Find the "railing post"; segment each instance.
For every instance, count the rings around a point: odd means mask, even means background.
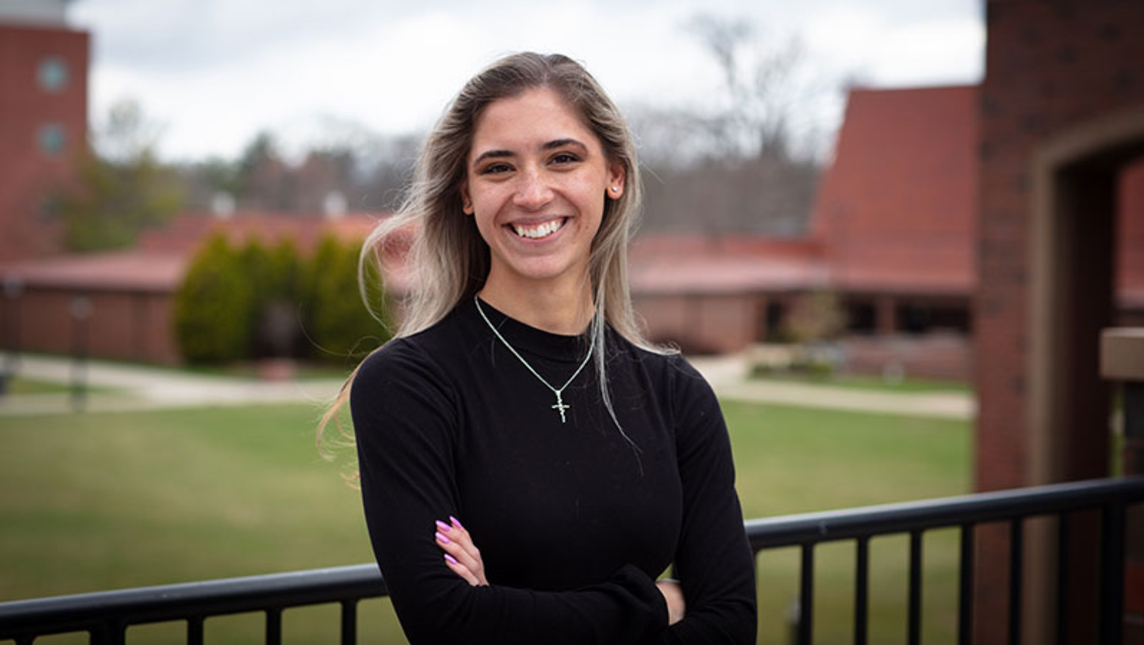
[[[958,645],[971,645],[973,634],[973,601],[975,532],[973,523],[963,523],[960,530],[960,540],[958,624]]]
[[[187,619],[187,645],[203,645],[204,639],[204,619],[201,617],[192,617]]]
[[[265,611],[266,617],[266,622],[265,639],[266,645],[281,645],[282,634],[281,629],[281,618],[282,610],[279,608],[270,608]]]
[[[1009,544],[1009,568],[1008,635],[1009,645],[1021,645],[1022,623],[1023,579],[1024,549],[1024,518],[1018,517],[1010,521]]]
[[[1120,420],[1123,433],[1122,453],[1119,457],[1123,475],[1144,475],[1144,328],[1114,328],[1103,330],[1101,338],[1101,375],[1104,379],[1119,382],[1123,408]],[[1122,551],[1120,589],[1129,588],[1144,588],[1144,508],[1139,506],[1121,510],[1121,547]],[[1125,642],[1144,642],[1144,594],[1129,594],[1126,598],[1117,598],[1122,615],[1116,627],[1132,632],[1125,635]],[[1104,515],[1107,521],[1109,512],[1106,508]],[[1104,535],[1105,545],[1110,536]],[[1108,615],[1105,607],[1101,614]],[[1124,620],[1130,616],[1134,620]]]
[[[921,530],[912,530],[910,534],[909,566],[907,638],[908,645],[920,645],[921,639],[922,572],[922,552],[923,546]]]
[[[811,645],[813,636],[814,564],[814,543],[806,543],[802,547],[798,628],[798,645]]]
[[[1058,557],[1057,562],[1057,616],[1056,629],[1058,645],[1064,645],[1068,642],[1069,626],[1068,616],[1070,581],[1069,576],[1070,528],[1069,513],[1063,512],[1058,515],[1057,540]]]
[[[869,555],[869,537],[863,536],[857,539],[856,552],[854,625],[854,645],[866,645],[868,636],[868,617],[869,609],[868,605],[869,579],[868,573]]]
[[[357,641],[357,599],[342,600],[341,607],[341,645],[355,645]]]
[[[125,639],[126,626],[121,621],[116,620],[106,622],[89,632],[89,643],[92,645],[124,645]]]
[[[1106,505],[1102,510],[1101,534],[1102,540],[1100,562],[1100,600],[1099,605],[1101,613],[1099,641],[1102,645],[1120,645],[1122,640],[1124,605],[1124,567],[1125,507],[1123,503],[1114,501]]]

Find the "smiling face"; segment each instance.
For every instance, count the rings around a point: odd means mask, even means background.
[[[474,217],[481,236],[490,248],[491,264],[486,289],[526,289],[561,280],[587,281],[588,262],[593,239],[600,226],[606,198],[618,199],[623,189],[623,166],[608,162],[598,138],[557,93],[544,87],[492,102],[478,118],[466,167],[466,179],[462,189],[463,211]]]

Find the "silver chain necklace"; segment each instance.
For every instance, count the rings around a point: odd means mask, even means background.
[[[562,393],[580,373],[588,363],[592,356],[596,339],[594,334],[592,334],[590,345],[586,356],[579,366],[569,379],[559,388],[554,387],[529,364],[501,334],[488,318],[480,304],[479,297],[475,295],[474,302],[481,317],[494,334],[527,369],[549,389],[556,395],[556,404],[550,407],[559,412],[562,423],[566,423],[565,411],[572,407],[562,402]]]

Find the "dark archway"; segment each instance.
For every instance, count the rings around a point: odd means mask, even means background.
[[[1103,476],[1109,472],[1109,438],[1104,420],[1109,416],[1109,387],[1099,377],[1099,331],[1112,323],[1114,311],[1114,237],[1119,173],[1144,155],[1144,108],[1113,117],[1105,117],[1055,137],[1037,151],[1032,165],[1033,201],[1031,232],[1029,386],[1030,451],[1028,484],[1036,484]]]
[[[1144,155],[1144,108],[1109,117],[1103,117],[1055,136],[1036,150],[1031,171],[1033,200],[1030,223],[1028,457],[1027,483],[1031,485],[1108,476],[1110,469],[1110,385],[1099,377],[1099,342],[1101,330],[1112,325],[1115,313],[1115,242],[1118,182],[1123,170]],[[1027,610],[1030,621],[1030,642],[1047,642],[1051,621],[1037,620],[1055,613],[1055,528],[1044,526],[1030,532]],[[1094,568],[1089,561],[1096,550],[1095,533],[1079,523],[1072,530],[1070,579],[1077,589],[1095,588]],[[1078,603],[1070,621],[1073,643],[1082,640],[1096,617],[1095,608]]]

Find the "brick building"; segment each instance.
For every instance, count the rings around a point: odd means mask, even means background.
[[[982,170],[979,153],[981,86],[897,89],[851,89],[833,160],[818,188],[807,237],[795,239],[665,237],[640,239],[632,248],[632,292],[654,339],[678,341],[687,351],[735,351],[772,337],[800,295],[824,289],[838,294],[848,322],[847,337],[839,344],[849,369],[873,372],[894,365],[911,374],[972,379],[978,270],[979,188]],[[1115,309],[1121,320],[1144,320],[1144,163],[1123,173],[1115,251]]]
[[[1138,253],[1140,237],[1124,214],[1139,195],[1132,164],[1144,157],[1144,41],[1144,3],[1103,0],[993,0],[986,3],[987,40],[985,73],[980,102],[978,241],[976,251],[979,284],[975,297],[975,337],[979,407],[976,448],[977,488],[985,490],[1104,476],[1109,473],[1111,390],[1098,376],[1099,331],[1113,323],[1118,294],[1118,271],[1139,271],[1140,257],[1116,252],[1127,242]],[[1096,546],[1091,525],[1076,517],[1072,529],[1069,589],[1076,612],[1068,616],[1069,643],[1094,643],[1096,606],[1094,583]],[[1054,536],[1029,535],[1026,588],[1034,591],[1025,609],[1028,642],[1049,642],[1052,633],[1056,566],[1049,556]],[[1000,528],[985,537],[987,549],[979,555],[978,624],[1006,625],[1007,530]],[[1130,569],[1128,609],[1141,612],[1140,578]],[[1130,557],[1141,557],[1141,538],[1130,536]],[[1144,639],[1138,624],[1133,638]]]
[[[59,250],[58,228],[52,220],[51,193],[71,180],[74,162],[87,146],[87,73],[89,61],[89,34],[66,26],[63,0],[23,1],[0,4],[0,231],[0,262],[45,255]]]
[[[968,379],[972,376],[973,295],[978,285],[974,258],[979,164],[977,153],[979,87],[965,86],[884,90],[852,89],[833,161],[820,186],[807,237],[791,239],[739,237],[712,240],[696,236],[659,236],[639,238],[632,249],[631,283],[636,305],[653,340],[677,342],[688,352],[729,352],[776,337],[799,296],[827,289],[838,294],[848,320],[848,335],[839,345],[849,370],[874,372],[891,367],[909,374]],[[75,258],[59,257],[7,265],[0,272],[63,298],[71,278],[76,292],[91,292],[105,278],[104,292],[133,293],[115,316],[134,323],[113,325],[114,333],[107,339],[109,356],[169,362],[179,359],[162,321],[169,320],[169,297],[181,279],[187,256],[209,228],[220,225],[214,218],[204,215],[179,217],[166,230],[146,232],[136,251]],[[1120,311],[1144,312],[1144,245],[1129,243],[1144,236],[1144,166],[1127,176],[1121,204],[1123,233],[1117,248]],[[283,235],[305,235],[321,218],[289,218],[267,213],[242,213],[223,226],[237,232],[260,230],[271,239]],[[37,305],[29,292],[20,329],[37,328],[42,340],[22,333],[21,345],[42,351],[68,351],[67,335],[31,321],[57,315],[64,305]],[[110,340],[131,328],[137,340],[128,351],[126,342]]]
[[[278,214],[242,213],[221,220],[207,214],[189,214],[177,218],[165,229],[145,231],[135,249],[102,253],[61,255],[10,264],[0,269],[2,279],[19,281],[23,288],[19,298],[0,298],[0,346],[49,353],[70,353],[82,333],[86,351],[94,356],[147,362],[176,363],[182,361],[174,333],[174,296],[198,247],[213,233],[221,232],[237,245],[253,237],[271,244],[286,237],[296,243],[300,251],[308,254],[327,232],[344,240],[362,239],[376,222],[375,217],[353,214],[327,220],[319,217],[289,218]],[[76,310],[87,314],[80,323],[77,319]]]

